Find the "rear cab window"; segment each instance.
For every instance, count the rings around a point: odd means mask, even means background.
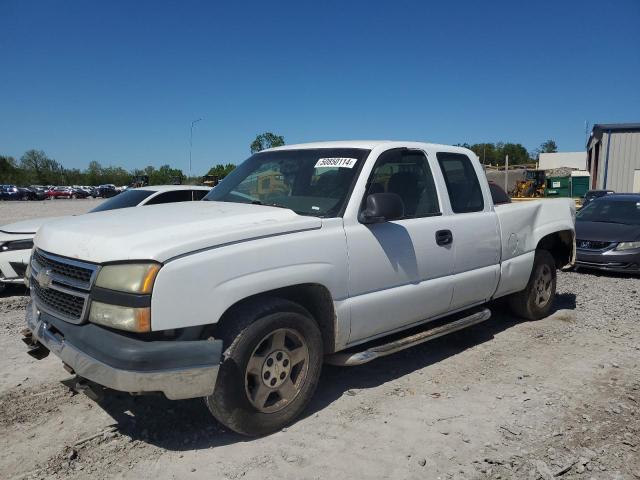
[[[455,213],[461,213],[478,212],[484,210],[484,200],[479,180],[477,174],[469,157],[460,153],[442,152],[438,152],[436,156],[444,178],[448,193],[452,210]]]

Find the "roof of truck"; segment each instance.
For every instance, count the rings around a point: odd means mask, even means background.
[[[462,150],[465,148],[448,145],[435,144],[426,142],[386,140],[350,140],[348,141],[330,141],[306,143],[286,145],[264,150],[265,151],[272,151],[298,149],[331,148],[352,148],[369,149],[369,150],[382,145],[400,145],[404,144],[425,145],[431,147],[454,150],[458,149]]]
[[[156,192],[162,192],[180,190],[211,190],[211,187],[194,185],[149,185],[147,186],[134,188],[137,190],[150,190]]]

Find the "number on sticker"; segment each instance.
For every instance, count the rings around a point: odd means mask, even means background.
[[[315,165],[315,168],[333,168],[337,167],[342,168],[353,168],[357,161],[357,159],[351,158],[320,158]]]

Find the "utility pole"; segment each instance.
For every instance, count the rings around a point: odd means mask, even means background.
[[[191,122],[190,128],[189,149],[189,178],[191,178],[192,174],[192,147],[193,129],[194,125],[202,120],[203,120],[203,118],[199,118]]]
[[[508,153],[505,158],[505,172],[504,189],[506,193],[508,190],[508,174],[509,158]]]

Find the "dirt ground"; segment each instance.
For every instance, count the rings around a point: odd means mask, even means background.
[[[69,377],[54,354],[39,362],[26,355],[20,336],[27,300],[24,289],[12,288],[0,296],[0,478],[141,478],[318,479],[322,478],[521,479],[640,479],[640,280],[636,278],[583,272],[562,272],[558,278],[558,295],[553,315],[537,322],[522,322],[497,309],[489,322],[356,368],[325,367],[315,399],[303,418],[281,432],[259,439],[247,439],[226,431],[211,418],[202,400],[172,402],[157,396],[132,397],[112,392],[98,404],[81,394],[74,394],[61,382]],[[20,219],[14,209],[31,207],[0,202],[0,224]],[[60,214],[47,204],[41,215]],[[81,209],[79,200],[64,206]]]

